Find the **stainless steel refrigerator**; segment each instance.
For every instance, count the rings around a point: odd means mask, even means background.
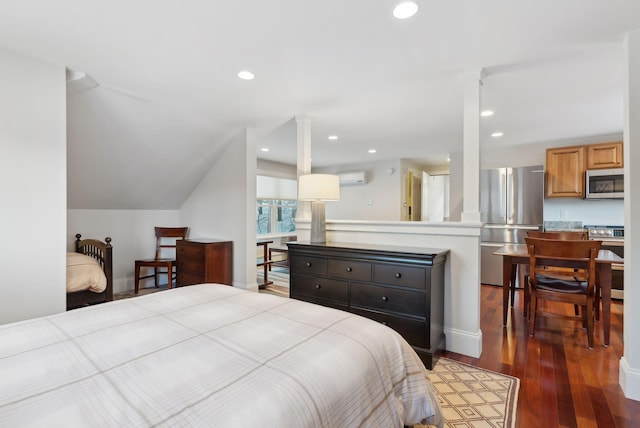
[[[531,230],[542,230],[543,220],[543,202],[544,170],[543,165],[526,167],[487,169],[481,171],[480,200],[481,221],[484,223],[481,234],[481,283],[486,284],[502,285],[502,257],[491,254],[507,243],[524,243],[527,232]]]

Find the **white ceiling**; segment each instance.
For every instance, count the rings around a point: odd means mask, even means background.
[[[259,157],[295,164],[295,116],[305,116],[311,120],[313,166],[391,159],[412,158],[440,165],[448,154],[459,149],[462,138],[462,76],[483,68],[486,74],[482,91],[482,105],[495,111],[495,116],[481,120],[481,148],[622,133],[623,39],[626,30],[640,28],[640,0],[419,0],[419,14],[401,22],[390,15],[397,1],[375,0],[217,0],[149,1],[5,0],[0,4],[0,46],[89,74],[100,86],[71,94],[68,101],[69,206],[73,208],[178,208],[215,160],[223,142],[245,127],[253,127],[260,138],[258,146],[272,149]],[[241,81],[235,74],[244,68],[255,73],[255,81]],[[106,185],[94,176],[97,169],[109,180]],[[499,140],[489,137],[497,129],[505,134]],[[331,133],[340,136],[336,143],[326,140]],[[370,148],[378,149],[375,155],[366,154]]]

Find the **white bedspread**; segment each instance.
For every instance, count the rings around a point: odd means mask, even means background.
[[[0,427],[97,427],[195,426],[206,427],[397,427],[423,422],[435,414],[438,424],[442,424],[437,401],[425,374],[425,368],[411,347],[394,331],[380,324],[352,314],[277,296],[245,291],[228,286],[204,284],[180,288],[76,310],[57,315],[0,326]]]
[[[66,281],[66,288],[67,292],[74,292],[88,290],[99,293],[105,290],[107,285],[107,279],[98,261],[92,257],[80,253],[72,252],[67,252],[67,258]]]

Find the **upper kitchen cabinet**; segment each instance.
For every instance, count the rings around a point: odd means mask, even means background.
[[[587,146],[587,169],[598,169],[623,168],[623,141],[618,142],[616,142],[597,144]]]
[[[546,154],[546,168],[545,197],[549,198],[558,197],[569,197],[580,198],[584,197],[584,175],[586,168],[586,146],[572,146],[566,147],[547,149]]]

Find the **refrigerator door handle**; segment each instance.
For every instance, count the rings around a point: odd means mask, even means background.
[[[500,207],[501,217],[502,221],[506,222],[507,220],[508,201],[507,200],[507,188],[506,183],[507,179],[506,174],[506,168],[500,168],[499,171],[500,179],[499,183],[500,189]]]
[[[513,172],[511,168],[507,168],[506,177],[506,212],[507,222],[511,222],[513,219],[514,208],[513,205],[514,201],[513,176]]]

